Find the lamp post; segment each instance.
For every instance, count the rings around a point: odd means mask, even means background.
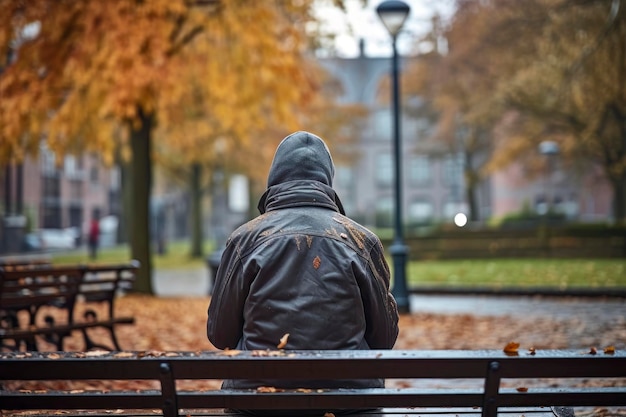
[[[552,179],[554,168],[554,158],[559,154],[560,150],[559,144],[553,141],[546,140],[539,143],[539,152],[546,157],[545,192],[546,206],[544,215],[548,216],[554,208],[554,199],[552,187]]]
[[[395,196],[394,231],[394,239],[390,249],[393,261],[394,281],[392,292],[396,300],[400,313],[410,313],[410,307],[406,282],[406,262],[408,250],[403,240],[402,213],[402,186],[400,116],[400,100],[398,66],[398,55],[396,43],[397,37],[410,11],[409,7],[406,3],[396,0],[388,0],[380,3],[376,10],[379,17],[391,36],[393,49],[392,68],[393,133],[394,155],[394,174],[395,184],[394,188]]]

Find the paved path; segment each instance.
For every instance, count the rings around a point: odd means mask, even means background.
[[[203,297],[209,295],[209,273],[208,268],[194,268],[190,269],[164,270],[155,269],[153,275],[153,285],[156,294],[163,297],[177,297],[181,296],[190,297]]]
[[[536,297],[476,296],[472,295],[411,295],[410,300],[412,313],[462,314],[471,314],[481,316],[502,316],[509,315],[565,317],[579,316],[589,320],[604,322],[626,318],[626,299],[616,298]],[[160,296],[167,297],[203,297],[208,295],[209,283],[209,273],[207,268],[168,270],[155,270],[154,281],[155,292]]]
[[[608,320],[626,317],[626,300],[618,298],[589,298],[567,297],[535,297],[523,296],[517,297],[495,296],[469,296],[457,295],[453,296],[433,295],[413,295],[410,299],[412,312],[421,312],[445,314],[470,314],[478,316],[509,316],[522,315],[526,317],[543,317],[548,316],[556,318],[578,316],[588,320],[604,322]]]

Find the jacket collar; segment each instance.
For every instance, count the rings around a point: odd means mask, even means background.
[[[261,197],[258,206],[259,211],[262,215],[266,212],[278,209],[293,207],[313,206],[318,207],[325,207],[345,215],[345,211],[341,202],[335,191],[329,186],[318,181],[304,180],[295,180],[286,182],[269,187]]]

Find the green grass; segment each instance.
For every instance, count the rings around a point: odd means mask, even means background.
[[[565,288],[572,287],[589,287],[593,288],[604,287],[626,286],[626,262],[622,259],[489,259],[483,260],[411,261],[406,269],[409,285],[489,286],[502,287],[508,286],[519,287],[529,287],[540,286]]]
[[[479,286],[506,287],[531,287],[540,286],[565,288],[574,287],[626,287],[626,262],[622,259],[476,259],[472,260],[412,261],[407,265],[408,286],[419,285]],[[169,242],[166,255],[153,255],[153,266],[158,269],[181,269],[206,268],[206,256],[211,253],[213,245],[209,242],[205,243],[205,257],[197,259],[192,259],[189,255],[190,250],[188,241]],[[52,254],[54,264],[91,263],[112,263],[127,262],[131,256],[127,246],[119,246],[100,250],[96,262],[90,261],[86,248],[67,253]],[[390,267],[393,264],[389,258]]]
[[[109,248],[104,248],[98,251],[98,255],[96,260],[89,259],[87,248],[82,248],[74,251],[54,253],[51,256],[55,264],[74,264],[78,263],[91,264],[100,264],[128,262],[131,258],[129,247],[126,244]],[[205,267],[206,263],[204,258],[190,258],[190,244],[186,241],[176,241],[168,244],[166,253],[163,255],[154,254],[152,261],[154,268],[165,269],[192,269],[200,267]],[[209,254],[213,246],[211,242],[206,242],[204,248],[205,257]]]

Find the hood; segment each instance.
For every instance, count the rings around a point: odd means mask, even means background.
[[[258,208],[262,215],[265,211],[265,207],[268,191],[274,186],[296,180],[316,181],[332,188],[335,169],[329,149],[321,138],[311,133],[299,130],[283,139],[277,148],[269,171],[266,191],[260,199]],[[335,193],[334,198],[341,214],[345,214],[343,207]]]

